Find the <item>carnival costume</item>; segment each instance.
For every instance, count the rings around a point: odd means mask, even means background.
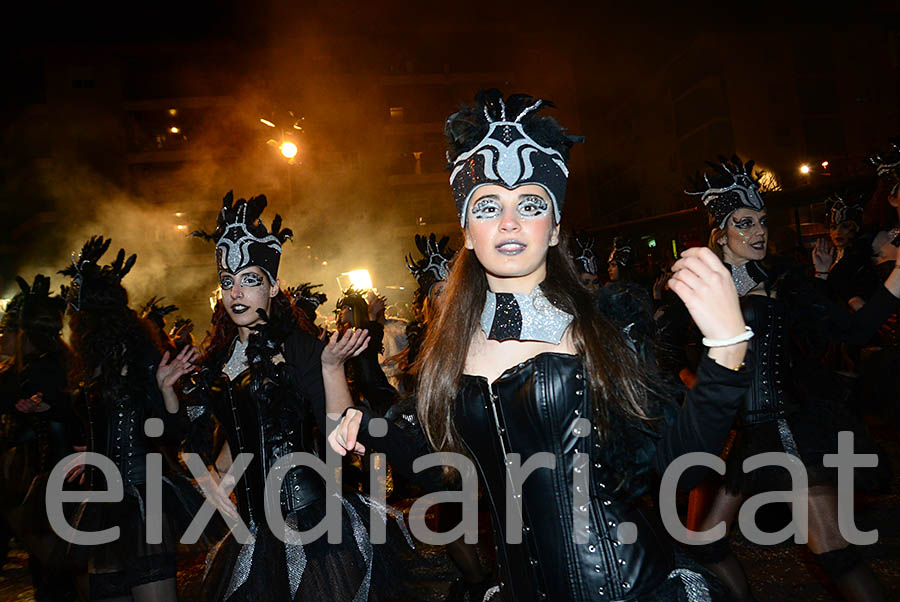
[[[641,499],[653,480],[651,473],[662,473],[670,461],[688,451],[719,452],[748,381],[748,374],[724,368],[706,357],[701,364],[698,384],[681,411],[660,398],[654,406],[669,422],[656,421],[657,429],[623,416],[615,419],[611,432],[601,434],[589,419],[605,404],[592,398],[583,357],[546,351],[510,368],[492,383],[480,376],[462,375],[452,417],[467,454],[475,462],[493,523],[498,584],[489,594],[504,600],[709,600],[715,588],[695,566],[678,557],[657,516]],[[505,101],[497,90],[479,93],[475,105],[448,118],[446,129],[455,158],[451,181],[461,221],[465,225],[466,206],[478,186],[489,183],[511,188],[527,183],[540,185],[549,193],[557,219],[561,216],[567,170],[565,164],[572,139],[551,118],[539,116],[537,109],[551,104],[518,94]],[[538,287],[530,295],[488,292],[480,325],[486,337],[499,340],[535,340],[558,343],[574,317],[559,309]],[[602,312],[619,328],[624,347],[616,353],[635,353],[647,367],[652,366],[652,321],[642,305],[625,292],[600,291],[593,311]],[[395,469],[411,475],[411,461],[432,450],[415,416],[410,416],[407,429],[391,425],[387,437],[375,439],[366,434],[369,416],[365,411],[358,438],[367,448],[386,452]],[[537,452],[549,452],[555,459],[555,469],[535,471],[507,503],[507,482],[513,453],[527,459]],[[522,513],[522,531],[507,532],[507,511]],[[687,473],[681,484],[689,486],[698,477]],[[576,531],[575,512],[584,522]]]
[[[376,594],[388,585],[383,560],[386,546],[373,546],[369,537],[369,514],[372,503],[385,520],[402,518],[389,509],[352,492],[341,497],[339,490],[332,490],[318,473],[305,465],[281,470],[280,511],[288,528],[302,532],[318,525],[326,517],[326,504],[336,504],[341,521],[340,543],[329,543],[324,535],[311,541],[274,535],[267,517],[264,495],[267,474],[290,454],[305,453],[322,458],[321,432],[326,428],[326,404],[321,361],[323,345],[313,334],[311,324],[302,330],[286,296],[278,294],[263,326],[255,327],[245,344],[236,336],[211,350],[185,390],[182,406],[191,424],[188,447],[211,454],[209,433],[214,419],[223,426],[233,459],[244,453],[253,456],[235,487],[238,513],[251,534],[246,543],[239,543],[234,532],[220,543],[208,558],[204,589],[207,600],[266,602],[378,599]],[[277,273],[282,245],[292,232],[280,228],[281,218],[277,215],[269,232],[258,218],[267,204],[264,195],[234,202],[230,192],[225,198],[214,234],[196,233],[215,242],[218,268],[234,274],[251,266],[262,268],[274,283]],[[215,320],[230,320],[220,304]]]
[[[136,263],[136,254],[126,258],[122,249],[110,265],[99,265],[111,241],[95,236],[62,272],[73,279],[67,298],[72,316],[73,343],[83,379],[72,399],[86,427],[88,451],[104,455],[115,465],[125,493],[121,502],[100,501],[109,485],[106,475],[94,466],[88,466],[90,495],[78,506],[72,526],[83,531],[98,531],[112,527],[119,528],[119,537],[108,543],[96,545],[70,544],[71,558],[86,558],[89,562],[91,600],[129,596],[133,588],[171,579],[174,590],[176,548],[182,533],[203,500],[166,448],[177,444],[177,422],[166,412],[154,378],[161,352],[156,345],[155,326],[141,319],[128,306],[128,295],[120,282]],[[148,479],[160,479],[162,490],[161,509],[148,496]]]

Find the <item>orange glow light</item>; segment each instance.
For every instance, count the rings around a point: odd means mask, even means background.
[[[289,142],[284,142],[280,147],[280,151],[284,157],[290,159],[296,156],[298,151],[296,144]]]
[[[173,134],[177,134],[180,133],[180,128],[176,126],[172,126],[169,128],[169,132]]]

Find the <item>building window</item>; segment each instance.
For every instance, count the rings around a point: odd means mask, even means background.
[[[390,107],[389,111],[390,115],[390,122],[402,122],[404,118],[404,107]]]

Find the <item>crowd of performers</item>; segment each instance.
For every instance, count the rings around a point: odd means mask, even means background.
[[[638,264],[633,244],[617,237],[607,262],[607,284],[591,238],[561,231],[570,149],[579,141],[543,111],[551,102],[485,89],[446,121],[451,188],[463,234],[463,249],[453,250],[447,236],[415,236],[418,254],[405,260],[417,284],[410,321],[385,318],[385,298],[350,289],[338,301],[335,333],[316,324],[327,297],[308,283],[288,288],[277,276],[284,244],[292,236],[277,214],[268,228],[261,220],[267,199],[225,197],[213,231],[194,234],[214,244],[220,294],[205,338],[195,347],[192,322],[179,319],[167,330],[166,317],[177,309],[155,298],[136,312],[122,283],[138,259],[122,250],[107,264],[110,238],[93,237],[60,273],[68,278],[57,294],[47,275],[25,282],[3,316],[0,397],[3,419],[0,541],[15,537],[25,549],[39,600],[177,601],[176,559],[181,536],[208,501],[218,510],[192,544],[207,554],[198,599],[234,601],[391,600],[419,557],[403,516],[370,489],[370,454],[380,452],[389,462],[394,490],[406,496],[465,489],[466,475],[449,467],[415,471],[414,460],[433,451],[457,452],[476,468],[478,503],[491,522],[488,541],[463,537],[461,502],[435,505],[439,533],[453,532],[445,548],[460,574],[447,600],[753,600],[753,588],[724,538],[685,546],[670,538],[660,519],[659,481],[671,462],[691,451],[724,457],[725,475],[698,466],[683,472],[677,488],[690,493],[689,528],[734,527],[742,503],[756,493],[792,489],[788,471],[774,466],[743,472],[742,461],[762,452],[783,452],[803,462],[809,481],[796,503],[808,504],[809,550],[847,600],[885,600],[883,587],[839,527],[836,471],[822,462],[838,448],[838,431],[852,431],[856,453],[880,453],[859,416],[859,408],[897,418],[900,383],[900,146],[873,158],[878,186],[870,203],[836,195],[828,204],[831,241],[820,241],[806,259],[769,257],[766,206],[752,162],[720,158],[689,184],[711,218],[709,246],[688,249],[671,265]],[[82,532],[118,528],[118,536],[102,545],[67,541],[50,523],[47,510],[62,475],[66,494],[83,492],[84,501],[63,505],[66,522]],[[298,532],[316,528],[331,507],[341,516],[340,540],[283,538],[270,521]],[[336,452],[343,465],[339,486],[309,466],[283,463],[301,451],[321,460]],[[883,489],[891,474],[884,458],[878,466],[854,471],[857,492]],[[108,479],[86,452],[106,456],[121,476],[121,497],[107,495]],[[270,470],[281,471],[280,508],[268,508],[264,491]],[[388,543],[372,543],[373,516],[381,516]],[[544,453],[523,484],[514,478],[539,451]],[[72,335],[61,339],[65,319]]]

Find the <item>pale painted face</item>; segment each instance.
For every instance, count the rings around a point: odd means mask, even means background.
[[[848,248],[856,237],[859,231],[859,227],[854,221],[846,221],[829,229],[829,234],[834,245],[839,249],[844,249]]]
[[[466,247],[474,251],[478,259],[486,271],[491,288],[497,292],[497,287],[508,292],[529,292],[543,280],[546,274],[546,258],[549,247],[558,244],[559,225],[554,224],[552,203],[545,189],[538,185],[526,185],[510,190],[497,185],[487,185],[478,189],[469,205],[465,235]]]
[[[740,208],[735,211],[727,219],[725,234],[718,242],[723,248],[726,262],[736,266],[752,260],[760,261],[767,255],[768,227],[766,210],[758,211],[747,208]]]
[[[235,274],[224,271],[219,271],[219,281],[222,292],[222,301],[229,316],[238,327],[251,327],[260,323],[261,319],[257,310],[262,308],[268,315],[271,305],[271,299],[278,294],[280,281],[270,284],[268,277],[263,270],[256,266],[251,266]]]

